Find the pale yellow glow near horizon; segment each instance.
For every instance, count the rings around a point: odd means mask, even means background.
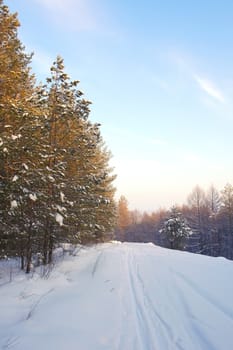
[[[218,190],[222,190],[223,188],[231,179],[224,175],[232,173],[230,170],[213,164],[202,164],[193,160],[181,162],[175,166],[172,161],[162,164],[155,161],[138,159],[130,160],[122,159],[116,163],[115,170],[117,174],[117,178],[115,182],[117,189],[116,197],[119,198],[120,195],[124,195],[128,200],[130,209],[138,209],[144,211],[152,211],[162,207],[168,208],[175,204],[185,204],[188,195],[197,184],[206,191],[213,184]]]

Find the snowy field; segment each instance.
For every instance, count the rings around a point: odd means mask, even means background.
[[[2,284],[0,288],[0,349],[35,350],[163,350],[233,350],[233,263],[223,258],[212,258],[164,249],[151,244],[109,243],[86,249],[81,249],[76,256],[66,256],[64,260],[56,265],[48,278],[41,278],[36,272],[29,278],[23,274],[14,275],[13,282]],[[3,275],[4,266],[0,264],[0,276]]]

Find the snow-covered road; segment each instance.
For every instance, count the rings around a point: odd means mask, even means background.
[[[56,266],[49,279],[41,279],[36,274],[30,280],[21,275],[13,282],[0,287],[0,349],[35,350],[100,350],[104,349],[117,350],[233,350],[233,263],[223,258],[212,258],[164,249],[151,244],[109,243],[82,250],[74,257],[70,256]]]

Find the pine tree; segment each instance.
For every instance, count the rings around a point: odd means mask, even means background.
[[[112,237],[111,234],[116,222],[116,205],[114,199],[115,189],[113,186],[113,182],[116,176],[112,174],[113,169],[109,167],[109,161],[111,157],[110,153],[107,149],[101,137],[100,137],[95,151],[95,155],[92,161],[94,165],[94,169],[92,169],[91,174],[93,182],[92,183],[92,191],[94,195],[93,199],[94,201],[93,206],[94,204],[93,213],[94,213],[92,226],[94,229],[94,236],[97,241],[103,241]]]
[[[34,106],[31,99],[34,88],[34,78],[30,73],[30,67],[29,67],[31,56],[25,54],[24,49],[17,35],[19,24],[16,14],[11,14],[7,6],[0,0],[0,130],[1,134],[0,139],[0,193],[1,197],[0,208],[0,255],[18,254],[20,244],[17,243],[19,239],[24,233],[17,221],[16,217],[13,213],[16,209],[19,203],[16,198],[19,194],[20,190],[21,182],[17,181],[20,173],[23,169],[28,160],[26,148],[30,142],[31,145],[32,135],[28,135],[28,123],[31,124],[31,116],[34,112]]]
[[[172,207],[170,210],[170,214],[168,219],[164,222],[164,226],[163,227],[160,231],[160,233],[166,237],[170,245],[171,250],[172,249],[176,249],[183,250],[185,246],[185,241],[191,234],[191,230],[186,221],[182,216],[177,207]]]
[[[108,166],[109,154],[103,146],[98,124],[92,124],[89,119],[90,107],[90,102],[82,98],[83,94],[77,87],[79,81],[72,81],[64,71],[63,59],[58,57],[51,69],[51,77],[47,79],[47,85],[43,86],[39,94],[44,114],[44,125],[43,146],[41,151],[45,160],[46,170],[44,194],[46,201],[47,214],[45,222],[44,235],[44,261],[51,261],[52,250],[55,244],[61,241],[84,242],[102,240],[106,232],[112,230],[114,219],[114,189],[112,185],[114,178],[111,174],[111,170]]]

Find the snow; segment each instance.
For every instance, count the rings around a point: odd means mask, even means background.
[[[12,180],[14,182],[15,182],[20,178],[16,175],[15,174]]]
[[[16,135],[11,135],[12,140],[16,140],[22,137],[22,135],[20,134]]]
[[[59,205],[56,205],[56,208],[59,210],[57,211],[64,212],[68,210],[66,208]]]
[[[91,350],[156,350],[232,350],[233,340],[233,263],[223,258],[213,258],[165,249],[150,244],[122,243],[114,242],[77,250],[77,256],[66,255],[63,262],[57,263],[48,278],[42,278],[35,272],[29,278],[22,274],[15,277],[13,282],[0,286],[0,348],[19,350],[54,350]]]
[[[48,177],[51,182],[55,182],[55,180],[53,176],[49,175]]]
[[[36,201],[37,199],[37,198],[36,194],[34,194],[30,193],[29,196],[29,197],[32,201]]]
[[[60,192],[60,197],[62,202],[64,202],[65,198],[65,196],[63,192]]]
[[[16,200],[12,200],[11,203],[11,209],[17,208],[18,206],[18,204]]]
[[[59,223],[60,226],[63,226],[63,219],[64,219],[62,215],[60,213],[56,213],[55,218],[56,222]]]
[[[26,171],[27,170],[29,169],[27,164],[23,163],[22,165]]]

